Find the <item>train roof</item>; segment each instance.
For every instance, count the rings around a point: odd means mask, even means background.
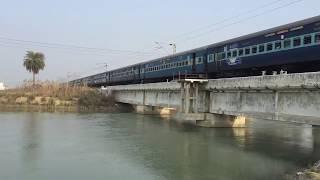
[[[115,71],[120,69],[127,68],[142,64],[149,63],[164,59],[167,59],[182,55],[196,52],[197,51],[205,50],[208,48],[212,48],[217,47],[235,42],[240,41],[241,41],[259,36],[264,35],[265,35],[287,29],[295,27],[298,27],[307,24],[315,23],[316,22],[320,22],[320,15],[318,16],[317,16],[302,20],[287,24],[279,26],[265,30],[238,37],[223,41],[204,46],[197,48],[181,52],[171,55],[165,56],[151,60],[146,61],[134,64],[119,68],[108,71],[109,72]]]

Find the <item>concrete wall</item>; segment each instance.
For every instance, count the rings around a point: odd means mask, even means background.
[[[152,90],[120,90],[116,91],[113,91],[113,94],[118,102],[126,103],[131,104],[138,105],[157,106],[162,107],[179,108],[180,106],[180,92],[175,90],[174,91],[170,91],[158,90],[160,91]]]

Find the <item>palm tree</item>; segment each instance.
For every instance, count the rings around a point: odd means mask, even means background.
[[[25,55],[23,65],[26,69],[28,71],[32,73],[33,73],[33,86],[35,86],[35,75],[39,73],[39,71],[44,69],[45,65],[45,57],[43,53],[39,52],[27,51],[27,54]]]

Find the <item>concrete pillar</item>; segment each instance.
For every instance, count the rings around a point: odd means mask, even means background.
[[[199,105],[198,103],[199,93],[199,84],[195,82],[181,82],[182,86],[181,87],[181,107],[180,112],[189,114],[190,113],[198,113],[198,109]]]
[[[184,113],[190,113],[190,84],[188,83],[189,84],[185,84],[185,89],[184,87],[185,91],[184,97],[185,99],[185,109]]]
[[[185,87],[185,85],[182,81],[181,84],[180,96],[182,97],[180,97],[181,101],[180,104],[181,102],[180,106],[180,110],[178,111],[183,112],[185,111],[185,89],[184,91]]]
[[[153,114],[153,107],[151,106],[140,105],[136,105],[135,108],[136,113],[141,114]]]
[[[226,115],[216,114],[206,113],[204,121],[198,121],[197,120],[196,125],[203,127],[213,127],[230,128],[241,128],[246,127],[246,118],[243,116],[238,116]]]
[[[279,119],[278,104],[279,96],[279,92],[277,91],[275,91],[275,95],[274,106],[274,117],[275,115],[274,119],[277,120]]]
[[[143,96],[142,94],[143,98],[142,96],[143,100],[142,98],[143,105],[145,105],[146,97],[145,98],[146,94],[145,90],[143,90]]]
[[[205,106],[204,112],[207,113],[210,111],[211,101],[210,91],[206,91],[204,92],[205,94],[204,102],[205,100],[204,104],[204,108]]]
[[[195,85],[195,89],[194,102],[195,102],[193,108],[194,113],[198,113],[199,103],[198,105],[199,91],[199,84],[193,84]]]
[[[149,115],[171,115],[175,113],[177,111],[173,108],[161,107],[151,106],[141,105],[137,105],[133,108],[135,108],[136,113],[140,114]]]

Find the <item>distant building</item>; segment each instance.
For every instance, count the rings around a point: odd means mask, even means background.
[[[0,90],[5,90],[5,88],[4,83],[0,82]]]

